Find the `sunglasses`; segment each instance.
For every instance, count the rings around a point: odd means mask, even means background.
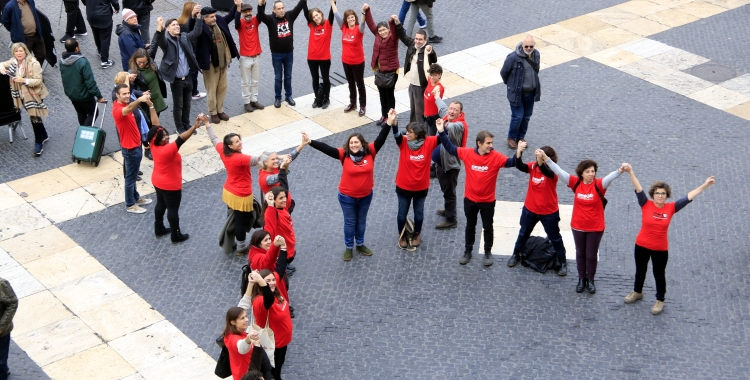
[[[534,45],[524,45],[523,48],[528,49],[534,48]]]

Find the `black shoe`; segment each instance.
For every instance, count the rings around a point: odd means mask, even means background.
[[[167,228],[162,224],[164,223],[158,223],[158,225],[155,221],[155,234],[157,237],[165,235],[171,233],[171,228]]]
[[[285,99],[287,103],[291,106],[296,106],[296,102],[290,97],[286,97]]]
[[[287,264],[287,270],[288,270],[292,272],[296,272],[296,268],[295,266],[291,264]]]
[[[294,309],[290,304],[289,308],[290,314],[290,318],[295,318],[294,311]]]
[[[441,230],[445,229],[456,228],[458,224],[457,221],[444,221],[440,223],[438,223],[435,227],[435,228]]]
[[[471,260],[472,254],[471,252],[464,252],[463,256],[459,259],[459,264],[464,265],[465,265]]]
[[[60,40],[61,43],[65,43],[67,39],[70,39],[75,37],[66,34],[66,35],[63,36]]]
[[[171,234],[171,239],[172,243],[178,243],[189,239],[189,234],[183,234],[178,230],[173,230]]]
[[[558,275],[561,276],[566,276],[568,273],[567,263],[566,260],[563,260],[560,268],[557,272]]]
[[[294,272],[287,269],[285,272],[285,276],[288,278],[293,276]]]
[[[254,111],[255,109],[252,105],[248,103],[249,104],[245,104],[244,107],[245,111],[249,113]]]
[[[328,96],[324,96],[321,106],[322,109],[327,109],[330,105],[330,101]]]
[[[588,292],[591,294],[595,294],[596,292],[595,280],[588,280]]]
[[[442,42],[443,38],[435,35],[436,36],[429,37],[429,43],[435,44],[433,43],[438,43]]]
[[[512,267],[516,266],[519,260],[520,260],[520,256],[518,252],[513,252],[513,253],[509,259],[508,260],[507,265],[508,267]]]
[[[483,265],[487,267],[493,265],[494,261],[491,252],[486,252],[484,255],[483,261]]]
[[[579,278],[578,284],[577,284],[576,288],[576,292],[578,293],[582,293],[584,289],[585,288],[586,288],[588,284],[588,280],[584,278]]]
[[[138,173],[139,176],[143,175],[143,172],[139,170]]]
[[[274,107],[276,108],[280,108],[281,106],[281,99],[277,99],[279,98],[275,99],[274,103]]]
[[[141,176],[137,176],[136,181],[142,181],[142,177]]]

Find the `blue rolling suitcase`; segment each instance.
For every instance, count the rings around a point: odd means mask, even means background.
[[[106,132],[102,129],[104,118],[102,114],[101,120],[100,127],[90,126],[79,126],[75,136],[72,152],[72,161],[79,164],[83,161],[95,166],[99,164],[102,154],[106,137]],[[98,102],[94,116],[94,122],[98,115],[99,105]],[[106,102],[104,108],[103,115],[106,110]]]

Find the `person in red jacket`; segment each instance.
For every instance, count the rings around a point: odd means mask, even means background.
[[[240,0],[234,0],[240,11],[235,14],[235,26],[240,42],[239,61],[240,73],[242,81],[242,93],[245,112],[252,112],[255,110],[263,110],[264,106],[258,103],[258,93],[260,69],[260,57],[262,49],[259,37],[258,27],[260,23],[257,18],[253,14],[253,7],[249,4],[245,4]]]
[[[259,270],[264,269],[275,270],[277,260],[280,253],[280,247],[285,245],[284,239],[278,234],[272,242],[271,236],[266,230],[257,230],[251,235],[250,242],[250,251],[248,257],[248,265],[254,270]]]
[[[365,116],[366,111],[366,91],[364,81],[365,53],[364,53],[363,42],[365,23],[360,24],[356,12],[352,9],[348,9],[344,12],[343,19],[339,14],[335,2],[332,5],[336,20],[342,32],[342,63],[349,88],[350,103],[345,107],[344,112],[347,113],[357,109],[357,90],[359,95],[359,117]]]
[[[381,106],[381,117],[377,124],[378,125],[385,123],[390,109],[395,109],[396,104],[394,92],[400,66],[398,54],[398,44],[399,40],[396,29],[395,23],[398,19],[397,15],[392,15],[387,22],[380,22],[376,25],[373,19],[369,4],[364,4],[362,8],[367,26],[375,37],[371,62],[371,69],[376,72],[375,84],[378,88]]]
[[[287,248],[287,254],[288,264],[294,260],[296,253],[295,245],[296,241],[293,222],[292,218],[286,207],[288,190],[282,186],[272,188],[272,191],[266,194],[265,198],[267,205],[264,215],[264,228],[270,235],[275,236],[279,235],[284,238]],[[286,169],[282,163],[282,170]]]
[[[528,144],[524,141],[519,141],[516,154],[516,169],[529,174],[528,188],[522,211],[520,222],[521,227],[511,256],[507,263],[508,267],[514,267],[520,259],[520,253],[528,240],[537,223],[541,221],[548,238],[554,247],[561,265],[556,274],[562,276],[567,276],[567,268],[566,253],[559,227],[560,219],[556,187],[558,178],[542,159],[541,156],[537,156],[535,161],[524,163],[521,156]],[[557,163],[557,156],[555,150],[547,145],[540,148],[553,162]]]
[[[308,53],[307,60],[312,79],[313,92],[315,95],[315,100],[312,105],[313,108],[321,108],[326,109],[330,104],[329,96],[330,94],[330,77],[331,55],[330,46],[333,28],[335,0],[330,0],[331,8],[327,19],[325,19],[322,11],[318,8],[313,8],[308,11],[306,3],[303,12],[308,23],[309,30]]]
[[[571,220],[571,224],[576,250],[576,261],[579,279],[575,292],[581,293],[586,287],[591,295],[597,292],[594,279],[598,262],[598,250],[605,228],[604,208],[606,203],[604,196],[609,185],[622,174],[627,166],[626,163],[603,178],[596,178],[598,164],[592,160],[584,160],[579,163],[575,171],[576,177],[561,169],[543,150],[539,149],[535,152],[565,184],[574,191],[573,213]]]
[[[491,266],[494,262],[491,251],[494,239],[494,231],[493,222],[495,207],[495,196],[497,177],[501,168],[515,166],[515,155],[509,158],[493,149],[494,135],[484,129],[476,135],[476,148],[459,148],[452,143],[444,128],[444,123],[442,119],[437,119],[436,126],[442,145],[448,153],[461,159],[466,164],[466,170],[464,210],[467,221],[465,233],[465,250],[459,261],[460,265],[465,265],[471,260],[476,234],[477,214],[481,215],[485,238],[483,266]]]
[[[405,137],[398,129],[398,125],[395,115],[389,115],[388,124],[392,126],[393,134],[400,151],[398,167],[395,181],[398,200],[397,224],[399,233],[398,246],[402,249],[413,251],[421,244],[421,230],[424,217],[424,205],[430,182],[430,165],[432,153],[440,143],[436,136],[426,136],[426,128],[420,123],[409,123],[406,127]],[[414,205],[414,232],[411,241],[407,241],[404,231],[407,215],[412,201]]]
[[[635,276],[634,289],[625,299],[625,303],[633,303],[643,298],[642,291],[648,268],[648,263],[652,259],[652,269],[656,287],[656,302],[650,311],[656,316],[662,312],[664,305],[666,289],[666,283],[665,272],[668,259],[668,231],[673,215],[682,209],[700,194],[715,183],[714,176],[710,176],[698,187],[676,201],[667,204],[666,200],[671,197],[671,188],[667,183],[660,181],[653,182],[649,190],[649,194],[653,200],[648,200],[630,165],[624,169],[628,173],[635,190],[642,216],[641,228],[636,238],[634,253],[636,272]]]

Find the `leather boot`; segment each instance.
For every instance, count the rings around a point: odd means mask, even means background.
[[[561,262],[561,266],[557,273],[560,276],[566,276],[568,273],[567,262],[568,261],[564,260]]]
[[[178,243],[189,239],[189,234],[182,234],[180,230],[178,229],[173,229],[171,232],[171,239],[172,243]]]
[[[594,294],[596,293],[596,289],[595,282],[592,278],[592,280],[588,280],[588,291],[590,294]]]
[[[166,228],[163,223],[164,222],[155,222],[154,224],[154,228],[155,234],[157,237],[165,235],[171,233],[171,228]]]
[[[584,278],[579,278],[578,284],[577,284],[576,288],[576,292],[578,293],[582,293],[584,289],[585,288],[586,288],[588,284],[588,280]]]
[[[508,267],[512,267],[516,266],[520,258],[519,252],[514,251],[510,258],[508,260],[507,265]]]
[[[315,93],[315,99],[313,105],[312,103],[312,108],[319,108],[322,106],[323,100],[323,94],[322,85],[320,85]]]

